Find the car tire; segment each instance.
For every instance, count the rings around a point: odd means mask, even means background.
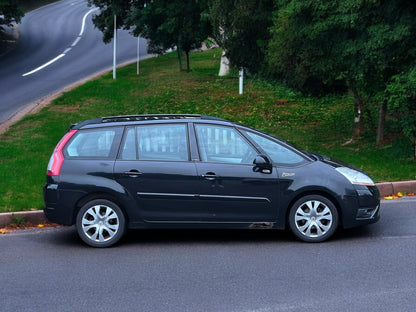
[[[322,242],[330,238],[334,233],[338,226],[339,218],[337,209],[333,203],[327,198],[320,195],[309,195],[301,198],[294,203],[290,209],[288,222],[291,230],[294,235],[301,240],[307,242]]]
[[[77,215],[76,222],[76,227],[78,234],[83,241],[87,244],[94,247],[108,247],[118,242],[124,235],[126,228],[126,224],[124,215],[121,209],[114,203],[108,200],[102,199],[98,199],[89,202],[82,206]]]

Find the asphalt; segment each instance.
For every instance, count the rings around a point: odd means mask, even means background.
[[[35,226],[41,224],[47,224],[48,222],[44,215],[43,210],[38,210],[34,211],[24,211],[16,212],[0,213],[0,229],[8,226],[18,219],[19,220],[23,220]],[[386,182],[376,184],[380,192],[381,198],[392,195],[400,193],[404,194],[408,193],[412,193],[416,194],[416,180],[414,181]]]

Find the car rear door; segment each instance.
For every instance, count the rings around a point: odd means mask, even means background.
[[[187,125],[183,123],[175,123],[171,124],[152,124],[130,127],[126,129],[120,152],[114,168],[115,178],[136,201],[137,209],[134,214],[136,218],[151,222],[177,222],[198,220],[201,212],[195,203],[197,195],[197,179],[195,163],[190,162]]]

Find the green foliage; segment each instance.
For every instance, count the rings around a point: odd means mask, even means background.
[[[263,68],[266,49],[270,37],[269,28],[272,24],[272,14],[274,6],[274,1],[270,0],[238,0],[234,1],[224,0],[213,0],[210,13],[210,17],[213,25],[213,34],[216,41],[226,53],[232,65],[239,67],[244,67],[252,73],[260,72]]]
[[[274,24],[271,29],[273,37],[269,45],[268,59],[270,67],[278,75],[283,75],[286,81],[299,89],[304,89],[315,92],[326,86],[332,86],[337,82],[358,90],[361,95],[372,96],[384,89],[385,84],[392,75],[396,74],[413,62],[416,45],[413,36],[416,25],[414,18],[416,6],[411,2],[404,0],[389,1],[371,0],[336,0],[332,1],[318,0],[306,0],[304,1],[283,1],[281,8],[275,13]]]
[[[129,27],[126,23],[127,16],[130,8],[131,3],[129,1],[117,0],[88,0],[88,4],[96,6],[100,8],[100,14],[95,15],[93,18],[93,22],[95,26],[103,33],[103,41],[107,43],[111,42],[114,32],[114,15],[117,15],[116,26],[117,29],[122,28],[128,29]]]
[[[23,225],[27,222],[26,218],[21,216],[14,216],[11,221],[11,225],[17,227],[19,227]]]
[[[394,116],[397,120],[397,122],[400,126],[402,132],[413,144],[415,162],[416,160],[416,67],[412,67],[409,71],[401,73],[392,77],[386,88],[385,93],[389,106],[390,110],[394,112]]]
[[[17,1],[13,0],[0,0],[0,34],[3,30],[3,29],[2,25],[7,26],[12,26],[14,22],[15,23],[19,23],[21,19],[24,15],[23,11],[18,7]]]

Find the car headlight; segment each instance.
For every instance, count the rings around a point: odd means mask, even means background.
[[[353,184],[366,185],[373,186],[375,185],[373,181],[370,177],[365,174],[353,169],[345,167],[339,167],[335,169],[343,175]]]

